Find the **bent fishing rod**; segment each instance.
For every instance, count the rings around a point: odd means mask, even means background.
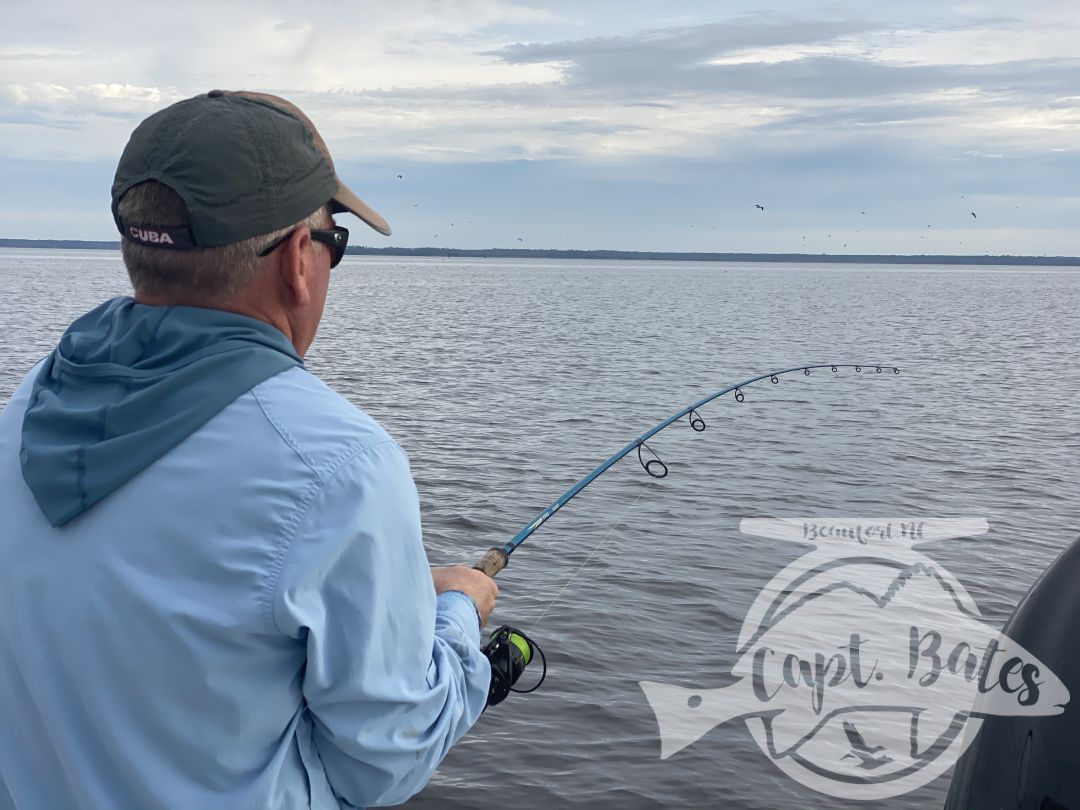
[[[828,363],[804,365],[765,373],[728,386],[685,407],[629,442],[561,495],[503,545],[490,548],[474,567],[493,578],[508,565],[510,555],[529,537],[590,484],[624,457],[636,450],[639,461],[647,474],[654,478],[664,478],[668,473],[668,467],[646,441],[685,416],[694,432],[704,432],[706,424],[698,409],[730,392],[739,403],[745,400],[744,388],[766,379],[777,385],[781,376],[800,372],[809,377],[813,370],[829,368],[835,374],[842,368],[854,368],[857,373],[872,368],[877,375],[888,371],[900,375],[899,367],[880,364]],[[506,624],[492,632],[490,639],[483,649],[492,666],[492,680],[489,692],[488,707],[501,702],[511,691],[525,693],[539,688],[546,674],[546,660],[538,646],[521,631]],[[538,682],[528,690],[516,690],[513,686],[533,658],[537,652],[544,664],[544,670]]]

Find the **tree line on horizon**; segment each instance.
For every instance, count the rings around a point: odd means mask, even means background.
[[[464,249],[425,247],[418,248],[351,246],[346,251],[348,255],[378,255],[456,258],[531,258],[674,261],[727,261],[863,263],[1025,265],[1056,266],[1080,266],[1080,257],[1054,256],[924,254],[912,255],[878,254],[770,253],[683,252],[659,251],[587,250],[506,248]],[[15,239],[0,238],[0,248],[105,249],[119,250],[120,241],[53,240]]]

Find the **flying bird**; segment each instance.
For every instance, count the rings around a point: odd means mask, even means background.
[[[396,175],[397,179],[403,179],[403,175],[402,174],[398,174]]]
[[[521,242],[525,241],[521,238],[517,238],[517,241]]]
[[[854,758],[860,759],[859,768],[872,770],[894,760],[887,755],[877,758],[878,754],[885,750],[885,746],[868,746],[861,734],[853,723],[845,720],[843,724],[844,732],[851,747],[851,752],[845,755],[841,759]]]
[[[762,211],[766,210],[765,209],[761,204],[755,204],[755,208],[759,209]]]
[[[972,217],[974,218],[978,218],[977,217],[975,213],[975,212],[970,212]]]

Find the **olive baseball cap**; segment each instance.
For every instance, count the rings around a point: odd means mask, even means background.
[[[220,246],[290,226],[329,202],[333,213],[350,212],[384,235],[392,233],[387,221],[338,179],[328,148],[309,118],[292,103],[273,95],[253,92],[216,90],[174,104],[148,117],[134,130],[120,158],[112,188],[112,212],[122,236],[144,245],[180,249]],[[123,222],[119,214],[119,201],[134,185],[153,180],[168,186],[184,200],[190,219],[190,228],[161,223]]]

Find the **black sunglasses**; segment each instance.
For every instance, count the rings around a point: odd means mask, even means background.
[[[310,235],[312,240],[323,243],[332,250],[331,268],[337,267],[345,253],[348,241],[349,230],[338,225],[330,229],[310,229]],[[293,230],[273,242],[261,251],[257,256],[264,257],[269,255],[292,236],[296,232]]]

